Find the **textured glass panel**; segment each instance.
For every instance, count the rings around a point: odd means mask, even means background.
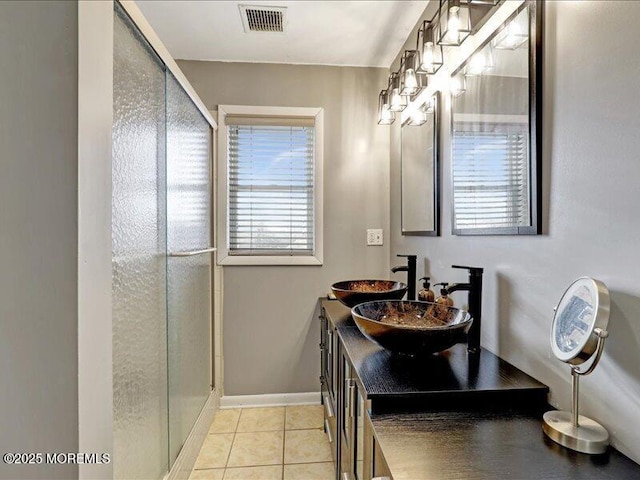
[[[169,378],[169,451],[170,465],[174,462],[206,401],[210,391],[211,331],[211,253],[187,257],[169,257],[168,262],[168,356]],[[211,246],[211,202],[210,179],[211,133],[209,125],[172,75],[167,74],[167,182],[168,248],[170,252],[199,250]]]
[[[114,114],[113,137],[113,360],[114,394],[114,479],[162,479],[168,469],[166,317],[166,272],[165,123],[165,79],[164,68],[125,14],[117,7],[114,28]]]

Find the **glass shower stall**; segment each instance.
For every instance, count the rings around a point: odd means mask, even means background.
[[[212,127],[121,6],[116,1],[114,18],[114,110],[112,176],[113,371],[114,417],[114,478],[161,479],[170,470],[212,391],[212,231]]]

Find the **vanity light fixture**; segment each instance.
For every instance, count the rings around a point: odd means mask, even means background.
[[[466,90],[466,77],[461,73],[451,78],[450,89],[452,97],[457,97],[463,94]]]
[[[427,86],[427,78],[425,74],[418,71],[419,65],[419,58],[417,50],[408,50],[403,53],[399,75],[400,75],[400,95],[407,96],[412,96],[417,94]]]
[[[395,120],[395,114],[389,110],[389,98],[388,91],[386,89],[381,91],[379,95],[378,114],[378,125],[388,125],[392,124]]]
[[[429,116],[434,114],[435,110],[435,103],[433,97],[425,101],[425,103],[415,109],[411,114],[409,119],[408,124],[414,126],[419,126],[425,124],[429,120]]]
[[[528,25],[523,26],[519,15],[509,23],[495,38],[492,42],[492,44],[495,49],[508,50],[515,50],[526,45],[528,38]]]
[[[388,93],[389,91],[389,110],[393,112],[400,112],[404,110],[407,105],[406,98],[400,94],[400,78],[398,72],[391,72],[389,79]]]
[[[435,112],[435,97],[430,97],[425,103],[424,108],[426,112],[426,113],[431,114]]]
[[[461,0],[440,0],[438,15],[438,44],[445,46],[457,46],[461,45],[471,32],[471,21],[469,5]]]
[[[465,76],[476,76],[484,74],[494,69],[495,67],[495,59],[491,45],[487,45],[483,50],[474,54],[465,69]]]
[[[417,40],[417,47],[419,62],[418,72],[429,75],[433,75],[440,69],[443,64],[443,47],[436,42],[434,28],[435,26],[433,21],[424,21],[418,31]]]
[[[411,114],[409,119],[408,124],[414,126],[418,126],[422,125],[428,121],[428,113],[426,105],[422,105],[414,110]]]

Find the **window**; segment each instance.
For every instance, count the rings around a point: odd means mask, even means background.
[[[527,227],[531,223],[528,162],[528,135],[525,124],[475,124],[457,121],[454,125],[453,140],[453,155],[455,159],[453,167],[454,220],[455,228],[464,229]]]
[[[219,263],[223,265],[322,265],[322,109],[310,108],[228,106],[222,104],[219,108],[219,170],[220,214]]]

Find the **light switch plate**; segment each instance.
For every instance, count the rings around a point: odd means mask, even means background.
[[[378,246],[383,245],[383,229],[367,229],[367,246]]]

